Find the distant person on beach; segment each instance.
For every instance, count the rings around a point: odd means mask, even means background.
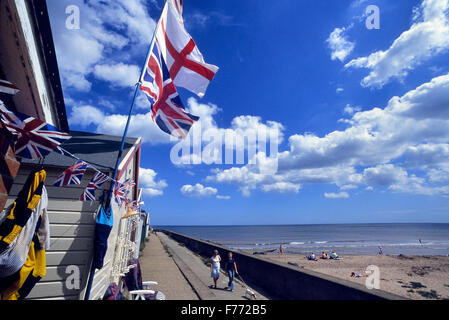
[[[383,255],[383,251],[381,246],[378,247],[379,249],[378,255]]]
[[[340,258],[336,252],[334,251],[332,251],[330,257],[330,259],[334,259],[336,260],[340,259]]]
[[[211,277],[213,278],[214,284],[214,288],[217,288],[217,282],[219,278],[220,272],[220,266],[221,258],[219,254],[218,250],[214,250],[214,254],[211,258],[210,260],[211,266],[210,265]]]
[[[234,260],[232,252],[229,252],[228,255],[228,259],[226,263],[225,268],[227,272],[229,279],[228,287],[231,291],[232,293],[234,290],[234,283],[233,285],[234,278],[236,274],[238,275],[237,267],[235,259]]]
[[[351,277],[358,278],[364,277],[368,277],[368,275],[362,275],[358,273],[352,272],[351,275]]]
[[[328,259],[327,254],[324,252],[322,252],[321,259]]]
[[[282,243],[279,248],[279,251],[280,255],[283,255],[283,248]]]
[[[315,255],[316,254],[312,253],[308,256],[308,260],[313,261],[317,261],[318,260]]]

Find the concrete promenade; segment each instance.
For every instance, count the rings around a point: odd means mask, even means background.
[[[142,281],[155,281],[159,284],[151,289],[162,291],[165,295],[167,300],[197,300],[199,299],[192,288],[186,280],[171,257],[169,255],[164,248],[156,234],[151,234],[139,259],[140,260],[142,275]]]
[[[224,289],[228,283],[228,278],[223,272],[218,282],[218,289],[211,288],[213,282],[210,276],[210,269],[205,263],[203,259],[161,232],[156,234],[151,234],[150,239],[145,248],[140,259],[143,279],[145,281],[157,281],[159,284],[155,289],[162,291],[167,297],[168,300],[244,300],[248,298],[245,295],[246,289],[242,282],[236,279],[234,282],[234,293]],[[267,300],[260,293],[253,289],[250,289],[256,293],[257,300]],[[225,261],[225,256],[221,258]]]

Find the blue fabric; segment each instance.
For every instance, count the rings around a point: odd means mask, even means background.
[[[235,275],[235,270],[228,270],[229,281],[228,286],[233,292],[234,289],[234,285],[233,283]]]
[[[219,266],[218,268],[213,267],[212,269],[211,276],[212,278],[217,279],[218,279],[220,274],[220,270]]]
[[[226,266],[226,270],[229,270],[227,271],[231,270],[235,271],[235,258],[231,258],[233,259],[228,259]]]
[[[102,205],[99,212],[97,215],[95,228],[94,249],[93,265],[96,269],[100,269],[103,267],[104,259],[107,249],[108,238],[113,226],[113,215],[110,207],[107,213],[104,209]]]
[[[122,299],[122,295],[117,284],[116,283],[112,283],[108,288],[104,295],[103,300],[120,300]]]

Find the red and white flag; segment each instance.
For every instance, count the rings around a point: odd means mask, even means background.
[[[185,29],[182,18],[182,0],[168,0],[165,6],[157,28],[156,40],[158,43],[162,56],[165,61],[174,84],[176,86],[182,87],[196,94],[200,97],[204,96],[210,82],[214,77],[219,68],[217,66],[206,63],[196,44],[190,35]]]
[[[0,92],[12,95],[14,95],[20,91],[19,88],[18,88],[13,84],[12,83],[5,80],[0,79]]]

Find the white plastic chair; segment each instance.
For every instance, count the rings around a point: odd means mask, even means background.
[[[130,297],[131,295],[131,300],[148,300],[147,297],[149,296],[153,296],[150,300],[166,300],[165,296],[162,292],[158,291],[151,290],[150,287],[153,286],[158,285],[158,283],[154,281],[144,281],[146,282],[142,282],[143,290],[137,290],[129,291]]]

